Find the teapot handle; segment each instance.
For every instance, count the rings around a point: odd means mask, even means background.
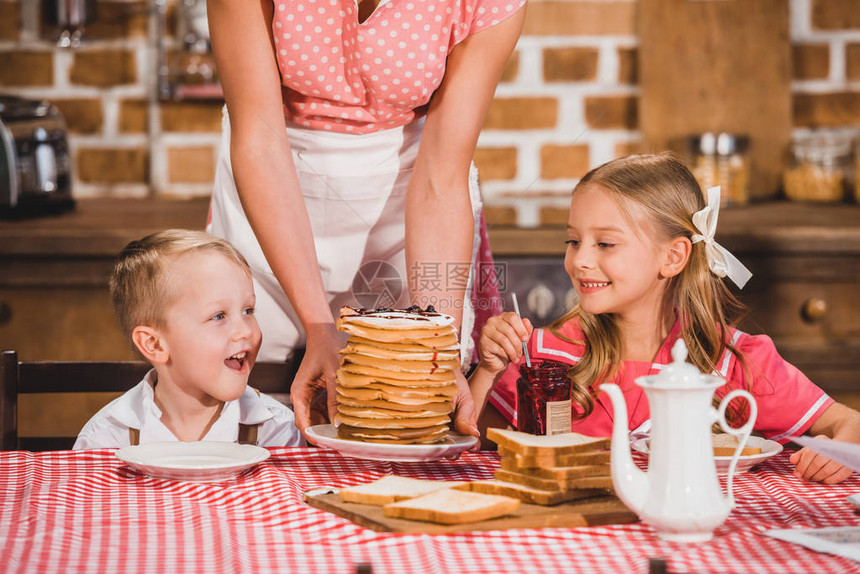
[[[718,415],[718,420],[723,431],[736,437],[738,441],[738,445],[736,448],[729,466],[727,481],[727,494],[730,504],[734,506],[733,487],[733,482],[734,472],[740,455],[747,442],[753,428],[757,415],[757,405],[755,400],[749,392],[745,390],[734,390],[727,394],[722,400],[719,406]],[[745,397],[748,401],[750,412],[747,422],[739,428],[734,428],[729,425],[725,417],[725,413],[726,409],[732,400],[740,396]]]

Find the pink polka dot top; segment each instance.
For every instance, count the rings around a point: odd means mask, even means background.
[[[274,0],[273,29],[277,60],[281,75],[285,115],[292,122],[308,128],[347,133],[369,133],[405,125],[422,113],[444,76],[447,56],[454,46],[472,34],[493,26],[513,14],[525,4],[526,0],[381,0],[372,14],[363,22],[358,22],[357,0]]]

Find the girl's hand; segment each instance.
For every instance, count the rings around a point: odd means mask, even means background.
[[[528,319],[524,319],[512,312],[507,312],[500,315],[490,318],[482,329],[479,345],[479,357],[482,367],[492,373],[497,373],[507,368],[508,364],[519,360],[523,353],[522,343],[528,340],[533,331],[533,327]]]
[[[803,448],[790,456],[790,462],[796,466],[794,475],[803,480],[828,484],[836,484],[845,480],[852,475],[852,470],[826,457],[807,448]],[[815,439],[830,439],[824,435],[817,435]]]
[[[306,328],[307,336],[306,351],[291,387],[290,397],[295,415],[296,425],[303,434],[310,425],[325,423],[327,419],[332,421],[337,410],[336,393],[336,374],[340,361],[339,351],[342,347],[342,343],[334,324],[313,324]]]

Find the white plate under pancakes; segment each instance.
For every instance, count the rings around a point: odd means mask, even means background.
[[[372,443],[341,439],[337,438],[337,430],[330,424],[312,426],[306,430],[307,436],[319,446],[333,449],[345,456],[364,459],[397,462],[425,462],[451,458],[476,445],[478,441],[476,437],[460,435],[450,432],[444,442],[433,444],[396,444]]]
[[[270,452],[263,448],[251,445],[244,445],[228,442],[210,441],[178,442],[155,442],[121,448],[114,454],[121,460],[139,472],[157,478],[198,482],[215,482],[227,480],[269,458]]]

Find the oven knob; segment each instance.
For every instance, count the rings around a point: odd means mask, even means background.
[[[579,302],[579,298],[577,293],[575,289],[571,288],[566,293],[564,302],[565,306],[565,312],[572,310]]]
[[[528,292],[527,299],[527,304],[529,311],[535,315],[539,319],[545,319],[551,312],[555,304],[555,297],[551,290],[543,284],[540,283]]]

